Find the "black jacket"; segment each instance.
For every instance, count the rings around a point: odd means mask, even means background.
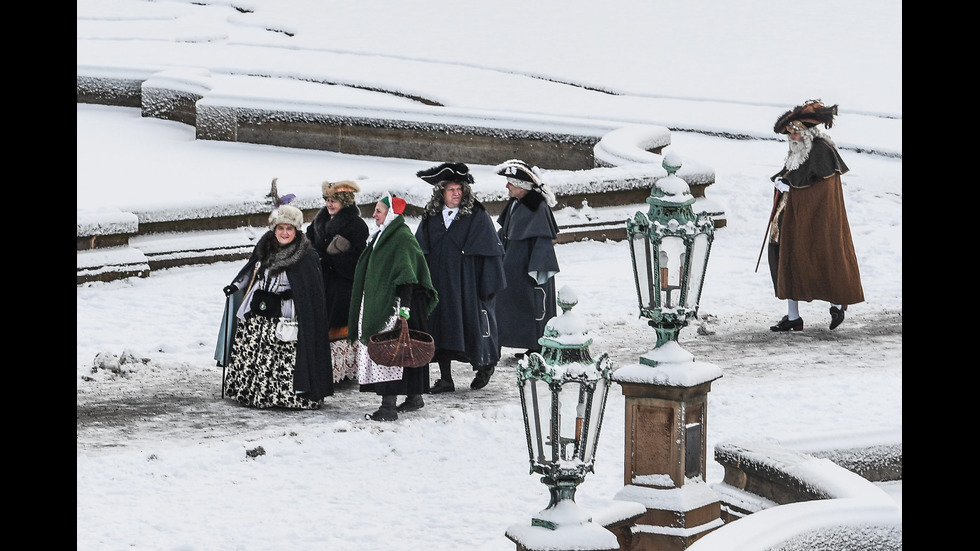
[[[338,211],[334,217],[325,208],[321,210],[307,228],[306,232],[320,258],[327,307],[331,321],[331,328],[346,326],[349,314],[354,273],[357,262],[366,245],[369,230],[356,205],[351,205]],[[350,249],[339,253],[329,244],[338,236],[348,241]]]
[[[476,366],[494,365],[500,359],[494,296],[506,286],[503,267],[504,249],[497,235],[492,220],[481,203],[475,201],[472,213],[460,216],[446,229],[441,214],[423,216],[415,235],[428,263],[432,281],[439,294],[439,302],[428,321],[429,330],[435,342],[438,358],[441,350],[455,352],[451,356]]]

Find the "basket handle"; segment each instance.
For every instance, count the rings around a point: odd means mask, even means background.
[[[410,360],[414,361],[414,352],[411,345],[409,329],[408,324],[406,319],[399,316],[398,321],[400,328],[400,334],[398,340],[398,350],[407,350]]]

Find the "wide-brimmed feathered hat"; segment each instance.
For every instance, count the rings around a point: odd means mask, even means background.
[[[532,190],[540,194],[545,200],[549,207],[554,207],[557,203],[556,195],[549,185],[543,180],[542,175],[538,168],[529,166],[526,162],[518,159],[511,159],[494,167],[496,174],[504,176],[509,184],[519,187],[526,190]]]
[[[796,107],[780,116],[774,126],[774,132],[778,134],[788,134],[792,130],[801,131],[823,123],[829,130],[833,125],[834,116],[838,114],[838,105],[826,106],[818,99],[814,99]]]
[[[526,189],[531,189],[534,187],[540,187],[541,182],[540,179],[533,169],[522,160],[512,159],[500,164],[495,167],[496,173],[510,179],[518,180],[514,184]]]
[[[417,172],[417,176],[426,182],[432,185],[437,185],[441,182],[446,181],[469,184],[473,184],[474,180],[467,165],[463,163],[443,163],[437,166]]]

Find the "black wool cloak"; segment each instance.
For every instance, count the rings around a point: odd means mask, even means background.
[[[296,365],[294,371],[294,389],[309,393],[303,396],[315,401],[333,395],[333,373],[329,342],[329,331],[330,321],[327,312],[319,256],[312,247],[304,256],[284,270],[291,286],[294,308],[299,324]],[[257,245],[249,260],[233,281],[249,281],[259,257]],[[268,232],[262,239],[268,238],[272,232]],[[297,231],[297,240],[303,232]]]
[[[495,297],[506,285],[503,267],[504,249],[496,233],[492,220],[481,203],[474,201],[472,212],[460,215],[446,228],[441,214],[424,215],[416,231],[415,236],[427,260],[433,283],[439,294],[439,303],[429,317],[428,326],[435,342],[438,359],[441,350],[461,361],[466,361],[475,367],[495,364],[499,359]]]
[[[332,328],[346,327],[351,307],[351,295],[355,269],[359,258],[366,246],[369,230],[356,205],[351,205],[341,209],[332,217],[325,207],[320,210],[307,229],[307,235],[319,255],[327,307]],[[332,254],[328,253],[328,246],[338,235],[351,245],[349,250]]]
[[[556,284],[553,276],[540,286],[528,272],[560,272],[554,245],[559,230],[551,210],[540,193],[530,189],[521,199],[511,197],[496,221],[500,224],[499,237],[505,248],[504,265],[507,287],[497,296],[497,307],[500,345],[506,347],[540,350],[538,339],[543,335],[546,323],[557,314]]]

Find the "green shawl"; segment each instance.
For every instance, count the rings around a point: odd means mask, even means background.
[[[403,216],[397,216],[384,230],[373,236],[360,257],[355,269],[351,308],[348,323],[348,340],[352,343],[358,340],[366,344],[369,337],[383,330],[387,322],[395,313],[394,307],[397,297],[397,287],[406,284],[415,284],[423,287],[428,298],[428,311],[423,313],[412,313],[428,315],[435,307],[438,301],[438,294],[432,284],[426,260],[413,234],[405,222]],[[361,307],[363,311],[362,334],[358,336]]]

